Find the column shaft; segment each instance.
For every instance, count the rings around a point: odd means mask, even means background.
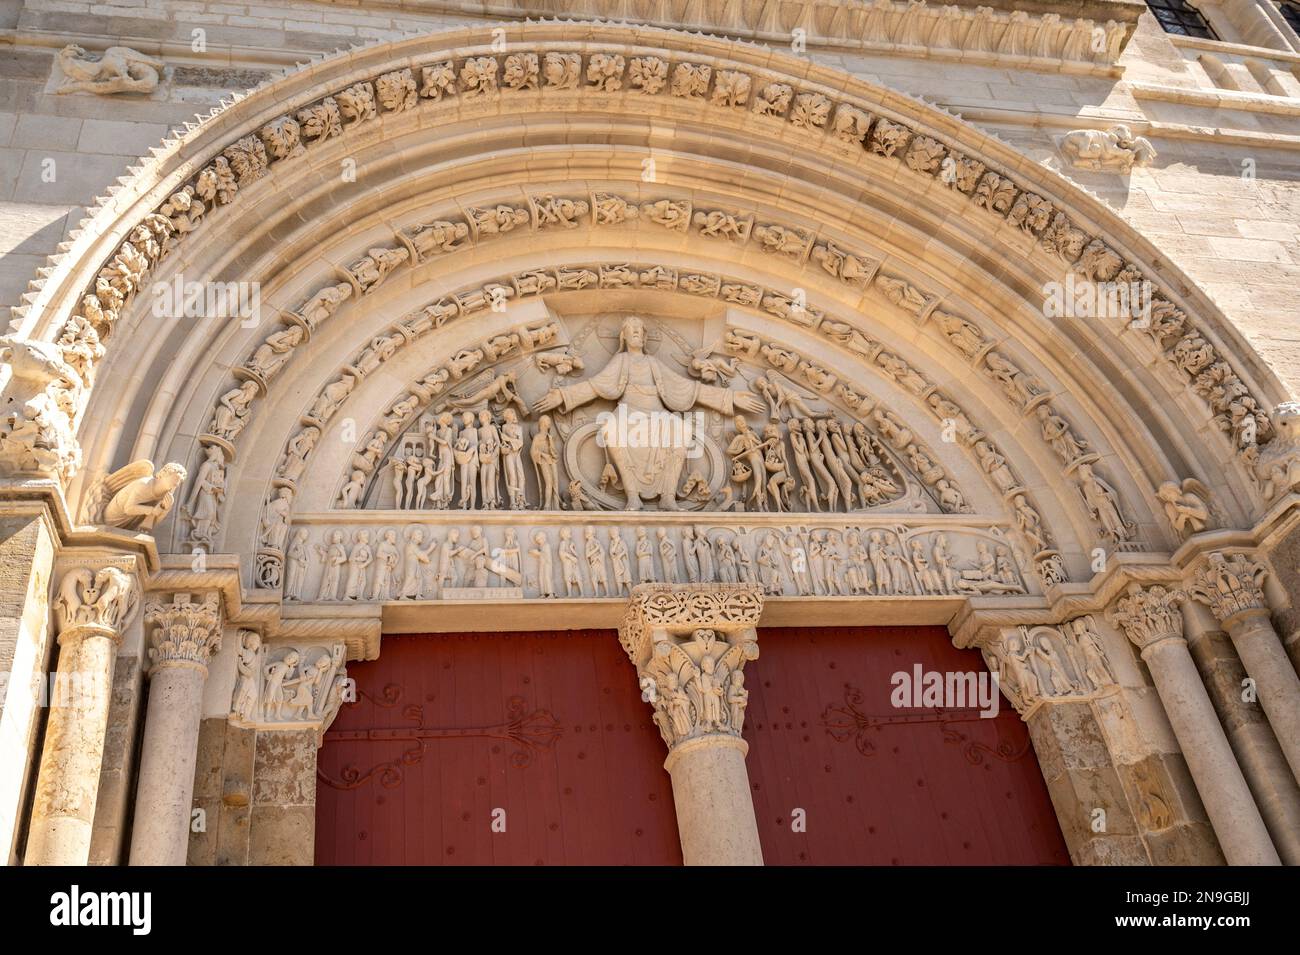
[[[1244,611],[1225,621],[1224,625],[1248,674],[1255,682],[1260,703],[1272,727],[1293,774],[1300,781],[1300,680],[1269,620],[1267,610],[1261,608]]]
[[[737,737],[711,736],[682,742],[672,750],[664,765],[671,778],[685,865],[764,865],[745,760],[748,745]]]
[[[119,640],[115,631],[103,627],[78,626],[61,635],[56,682],[52,695],[25,856],[25,865],[87,865],[111,698],[112,671]]]
[[[176,593],[170,603],[152,602],[145,609],[145,619],[153,630],[149,653],[153,662],[130,852],[130,865],[184,865],[187,855],[197,749],[202,713],[202,698],[209,656],[221,646],[220,598],[216,592],[210,592],[201,603],[191,599],[190,593]]]
[[[202,711],[202,696],[206,671],[197,665],[162,667],[153,674],[150,685],[130,852],[130,865],[184,865],[186,861],[197,750]]]
[[[1232,865],[1279,865],[1280,860],[1210,701],[1185,643],[1180,638],[1159,640],[1146,646],[1142,652],[1183,754],[1227,860]]]

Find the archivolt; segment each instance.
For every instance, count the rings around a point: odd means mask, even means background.
[[[305,195],[299,217],[335,205],[325,171],[348,148],[365,149],[423,128],[442,127],[465,140],[461,157],[497,144],[486,125],[533,112],[639,121],[652,110],[658,123],[679,124],[684,143],[694,135],[687,127],[724,129],[775,168],[778,153],[806,196],[819,180],[842,191],[849,174],[864,173],[874,193],[860,197],[866,204],[889,195],[890,211],[915,230],[958,215],[963,204],[987,219],[962,225],[1014,256],[1035,244],[1090,278],[1125,280],[1163,274],[1150,342],[1208,402],[1246,463],[1271,434],[1262,393],[1281,396],[1281,389],[1212,305],[1111,212],[1061,179],[952,117],[903,96],[770,51],[663,31],[600,25],[587,28],[588,43],[571,43],[573,24],[529,24],[506,29],[511,53],[495,55],[483,28],[404,40],[317,63],[232,106],[164,150],[106,203],[18,314],[19,331],[56,340],[94,361],[99,338],[108,341],[138,288],[172,249],[192,246],[197,231],[257,195],[264,205],[274,185]],[[1043,266],[976,255],[952,266],[968,280],[996,281],[1025,299]],[[1154,400],[1122,383],[1123,368],[1141,364],[1112,355],[1104,364],[1123,393]],[[782,188],[769,168],[754,180],[773,198]],[[134,439],[138,451],[163,438],[152,428]],[[1157,439],[1182,447],[1186,442],[1171,431]],[[84,410],[90,386],[88,374],[77,405]],[[603,136],[628,135],[602,121]],[[105,443],[99,462],[122,451]],[[797,164],[789,153],[795,143],[805,154]],[[926,320],[935,310],[929,301],[917,317]],[[854,217],[837,210],[846,230]]]

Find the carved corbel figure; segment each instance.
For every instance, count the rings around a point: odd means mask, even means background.
[[[55,91],[60,94],[82,92],[98,94],[133,93],[150,93],[157,87],[164,67],[164,63],[125,46],[108,47],[97,61],[78,44],[70,44],[62,49],[56,58],[62,74],[62,81]]]
[[[1143,137],[1134,135],[1126,125],[1116,125],[1105,131],[1083,129],[1070,131],[1061,139],[1060,148],[1075,167],[1082,169],[1127,172],[1134,166],[1148,166],[1153,162],[1157,154],[1150,141]]]

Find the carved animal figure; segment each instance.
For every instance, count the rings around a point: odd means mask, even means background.
[[[124,92],[148,93],[157,87],[164,66],[163,62],[144,55],[128,47],[109,47],[96,61],[78,44],[69,44],[59,52],[57,59],[65,81],[56,89],[59,94],[82,92],[105,94]]]

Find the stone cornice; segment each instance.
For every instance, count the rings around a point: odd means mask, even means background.
[[[1115,65],[1147,5],[1126,0],[1072,0],[1068,2],[997,0],[960,0],[954,3],[878,0],[817,0],[802,4],[774,4],[764,0],[703,0],[693,3],[665,0],[645,5],[616,4],[603,0],[491,0],[475,6],[472,12],[489,18],[516,19],[560,15],[577,19],[611,18],[634,24],[699,31],[725,37],[790,44],[799,29],[806,45],[926,56],[930,58],[1011,62],[1044,68],[1104,69]],[[371,5],[417,13],[450,13],[462,16],[468,11],[458,0],[379,0]]]

